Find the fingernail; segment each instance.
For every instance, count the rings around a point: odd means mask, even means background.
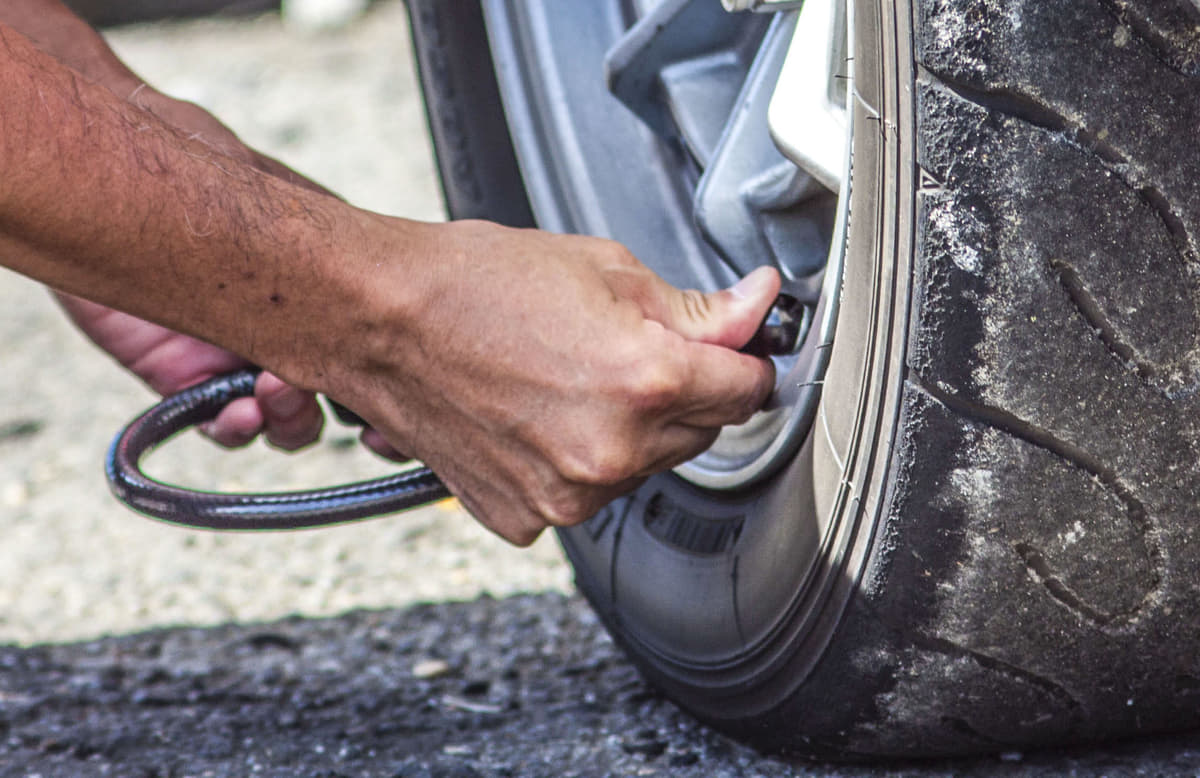
[[[739,299],[745,299],[752,296],[758,287],[761,286],[767,268],[758,268],[741,279],[733,286],[729,288],[729,292],[735,297]]]
[[[265,403],[268,411],[275,417],[285,419],[292,417],[300,411],[306,399],[304,393],[293,387],[288,387],[267,398]]]

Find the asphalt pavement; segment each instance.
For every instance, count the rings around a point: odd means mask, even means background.
[[[745,748],[696,722],[645,685],[580,600],[553,593],[350,613],[328,619],[292,618],[274,622],[160,630],[70,644],[0,648],[0,776],[56,778],[99,776],[329,778],[542,778],[652,776],[687,778],[881,777],[946,778],[953,776],[1165,776],[1200,774],[1200,739],[1190,736],[1029,755],[1014,751],[974,760],[848,766],[791,762]]]

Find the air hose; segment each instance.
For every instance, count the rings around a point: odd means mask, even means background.
[[[117,498],[136,511],[175,524],[201,528],[228,530],[283,530],[337,524],[406,510],[451,496],[444,485],[429,468],[410,469],[391,476],[322,489],[272,493],[212,493],[187,489],[154,480],[141,471],[141,459],[157,446],[180,431],[215,418],[227,404],[238,398],[253,396],[258,369],[245,369],[213,378],[167,398],[138,417],[116,436],[108,451],[105,468],[109,484]]]
[[[111,490],[118,499],[140,513],[182,526],[223,530],[285,530],[344,523],[407,510],[451,496],[449,490],[430,469],[423,467],[405,470],[391,476],[315,490],[268,493],[216,493],[183,488],[150,478],[141,470],[141,460],[164,441],[187,428],[214,419],[226,405],[238,398],[252,396],[259,369],[250,368],[222,375],[172,395],[139,416],[117,435],[107,453],[105,468]],[[762,357],[791,353],[803,338],[810,318],[808,307],[791,295],[782,293],[743,352]],[[350,412],[334,404],[339,416],[351,423],[363,423]]]

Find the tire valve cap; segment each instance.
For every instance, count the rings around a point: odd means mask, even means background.
[[[771,356],[782,356],[794,353],[802,341],[810,320],[810,310],[805,304],[789,294],[780,294],[751,339],[739,351],[760,358],[767,358]]]

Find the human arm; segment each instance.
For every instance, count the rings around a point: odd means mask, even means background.
[[[688,457],[707,445],[722,423],[746,418],[771,387],[771,365],[726,349],[748,338],[778,285],[773,274],[759,275],[743,295],[685,296],[666,286],[614,243],[477,224],[430,225],[376,216],[264,174],[194,141],[37,56],[19,37],[5,32],[0,52],[0,228],[5,255],[17,269],[65,289],[225,346],[304,388],[325,391],[369,419],[390,442],[430,463],[477,516],[510,539],[528,542],[546,523],[574,523],[647,474]]]
[[[5,0],[0,6],[0,24],[6,24],[27,37],[32,44],[95,84],[105,87],[117,97],[149,112],[193,138],[207,143],[225,154],[246,162],[263,171],[300,185],[324,191],[319,185],[305,178],[278,161],[242,143],[232,131],[206,110],[196,104],[174,98],[159,91],[121,61],[102,36],[60,0]]]
[[[320,191],[324,190],[273,159],[246,147],[235,134],[199,106],[171,98],[148,85],[116,56],[102,36],[58,0],[8,0],[0,6],[0,20],[30,38],[30,42],[94,84],[105,87],[117,97],[151,113],[191,137],[276,176]],[[161,394],[171,394],[211,376],[245,366],[247,362],[231,352],[133,316],[57,291],[55,297],[80,330],[111,356]],[[290,451],[308,444],[317,438],[324,420],[314,395],[290,386],[267,371],[256,382],[256,397],[234,400],[212,421],[203,426],[206,434],[224,445],[241,446],[262,432],[271,444]],[[376,441],[374,448],[384,454],[392,453]]]

